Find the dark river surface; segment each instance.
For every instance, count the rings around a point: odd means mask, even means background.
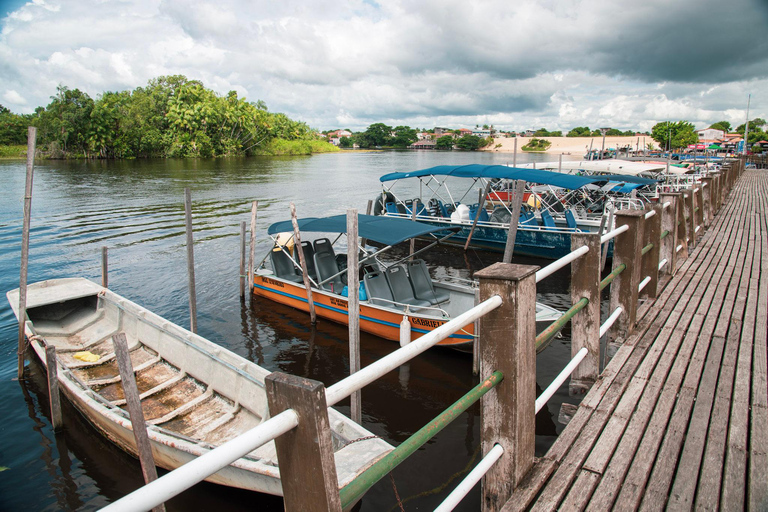
[[[354,152],[309,157],[105,162],[41,162],[35,167],[30,254],[29,282],[61,277],[84,276],[100,283],[101,246],[109,246],[109,285],[115,292],[184,327],[189,327],[183,198],[185,186],[192,190],[199,334],[272,371],[283,371],[333,384],[348,374],[347,327],[319,320],[316,329],[310,329],[308,315],[261,299],[240,301],[238,284],[240,221],[249,221],[251,201],[258,200],[257,261],[271,247],[265,229],[275,221],[290,219],[289,202],[295,202],[299,217],[338,214],[355,207],[364,213],[367,203],[380,189],[379,176],[389,172],[414,170],[441,164],[511,163],[512,155],[489,153],[395,152]],[[139,462],[108,443],[65,401],[64,430],[56,435],[51,429],[48,398],[40,363],[29,360],[23,382],[16,380],[17,321],[3,296],[0,307],[0,510],[95,510],[139,487],[142,482]],[[363,389],[363,425],[396,446],[455,401],[479,381],[471,372],[471,356],[445,349],[433,349]],[[479,460],[480,416],[477,404],[392,472],[394,484],[406,510],[433,510]],[[25,171],[24,161],[0,161],[0,291],[18,288]],[[202,483],[167,503],[168,510],[283,510],[279,498]],[[465,277],[502,258],[500,254],[440,247],[424,256],[442,272]],[[549,447],[564,426],[557,421],[561,403],[578,403],[578,397],[568,397],[567,382],[537,417],[536,448],[539,455]],[[570,358],[568,330],[537,358],[538,392],[549,384]],[[539,300],[564,310],[569,307],[567,268],[539,284]],[[391,478],[385,478],[367,493],[360,506],[363,511],[400,510]],[[362,333],[363,366],[398,348],[397,344]],[[479,491],[476,487],[457,510],[479,510]],[[518,155],[519,162],[545,159],[543,155]],[[341,402],[338,409],[348,415],[348,402]],[[517,263],[542,263],[517,259]]]

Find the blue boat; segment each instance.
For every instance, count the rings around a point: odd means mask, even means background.
[[[571,236],[575,233],[607,231],[610,226],[607,222],[608,211],[603,203],[591,211],[585,199],[592,197],[589,192],[605,188],[626,193],[655,182],[626,176],[579,176],[537,169],[516,168],[500,165],[471,164],[458,166],[443,165],[415,171],[389,173],[379,178],[383,185],[382,193],[374,199],[374,214],[414,219],[422,223],[449,228],[462,228],[446,242],[463,246],[469,237],[476,215],[478,220],[471,238],[471,247],[504,252],[510,221],[514,216],[509,207],[509,192],[503,189],[513,180],[523,180],[527,183],[523,206],[518,214],[518,226],[514,249],[515,254],[548,259],[557,259],[571,252]],[[400,181],[418,179],[418,193],[414,185],[399,186]],[[459,196],[449,190],[448,184],[466,190]],[[491,190],[485,198],[481,197],[484,190]],[[479,201],[464,204],[467,199]],[[484,204],[490,204],[493,209],[486,209]]]

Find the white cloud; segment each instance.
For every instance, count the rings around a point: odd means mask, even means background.
[[[320,128],[347,127],[359,130],[374,122],[420,126],[493,124],[510,130],[537,127],[566,130],[574,126],[613,126],[623,128],[648,128],[659,121],[678,118],[704,123],[735,117],[749,92],[753,94],[753,117],[768,117],[764,100],[768,95],[768,39],[754,37],[750,46],[734,48],[741,35],[768,25],[768,9],[761,0],[736,0],[726,11],[714,0],[681,0],[673,5],[661,0],[603,2],[599,0],[535,0],[513,3],[505,1],[425,0],[415,3],[393,0],[375,5],[361,0],[340,0],[332,5],[301,0],[172,0],[34,0],[0,21],[0,90],[23,92],[26,103],[4,96],[7,108],[30,113],[37,105],[46,105],[58,84],[81,89],[93,97],[107,90],[133,89],[163,74],[182,74],[201,81],[222,95],[233,89],[251,101],[264,100],[269,107]]]
[[[26,99],[22,96],[15,90],[7,90],[3,95],[3,99],[7,104],[22,105],[26,105],[27,103]]]

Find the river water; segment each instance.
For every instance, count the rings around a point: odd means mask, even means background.
[[[312,330],[306,314],[258,299],[241,301],[238,282],[240,221],[249,221],[251,201],[258,200],[257,260],[268,250],[267,225],[290,218],[289,203],[294,202],[300,217],[339,214],[352,207],[364,212],[368,201],[380,190],[379,176],[389,172],[413,170],[442,164],[511,163],[511,155],[493,153],[392,152],[352,152],[301,157],[103,162],[42,162],[35,167],[30,254],[29,283],[50,278],[84,276],[100,283],[101,246],[109,246],[109,286],[117,293],[184,327],[189,327],[183,199],[185,186],[192,189],[199,334],[267,368],[317,379],[329,386],[346,376],[348,369],[347,327],[320,320]],[[139,462],[104,441],[65,400],[63,432],[53,434],[44,376],[37,361],[28,361],[23,382],[16,380],[17,322],[4,297],[0,309],[0,510],[90,510],[99,508],[142,485]],[[471,373],[471,356],[434,348],[363,390],[363,425],[396,446],[468,391],[478,380]],[[398,510],[398,495],[406,510],[432,510],[479,460],[479,407],[475,405],[377,485],[362,500],[361,511]],[[24,162],[0,161],[0,291],[18,288],[25,171]],[[167,503],[168,510],[282,510],[281,499],[203,483]],[[501,258],[497,254],[440,247],[424,258],[444,272],[467,277]],[[557,421],[561,402],[578,403],[578,398],[568,396],[567,383],[537,417],[536,452],[543,453],[564,427]],[[544,389],[570,358],[568,332],[537,358],[537,388]],[[567,269],[539,285],[539,300],[563,309],[569,307]],[[362,333],[363,366],[397,348],[397,344]],[[479,510],[479,489],[475,489],[457,510]],[[544,159],[539,155],[518,155],[518,162]],[[337,408],[348,415],[348,401]]]

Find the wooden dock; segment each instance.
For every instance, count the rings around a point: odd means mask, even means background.
[[[748,169],[737,182],[709,228],[655,300],[639,308],[637,328],[620,347],[551,449],[533,465],[502,510],[692,510],[768,510],[768,391],[766,381],[766,328],[768,321],[768,172]]]

